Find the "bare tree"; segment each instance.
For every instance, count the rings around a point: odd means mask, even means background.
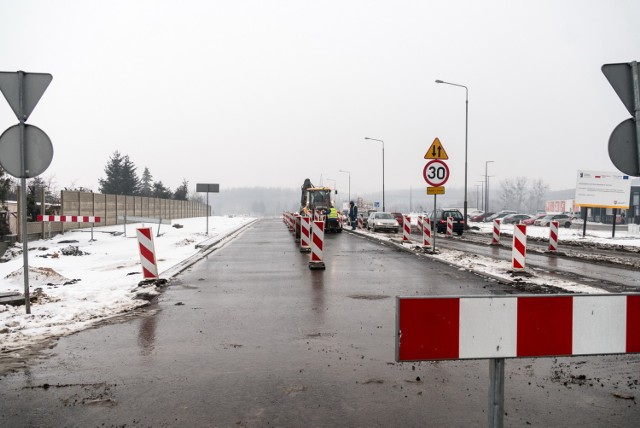
[[[543,208],[544,200],[545,196],[549,189],[549,186],[540,179],[536,179],[538,180],[533,181],[531,190],[529,191],[528,208],[529,212],[534,213],[538,210]]]

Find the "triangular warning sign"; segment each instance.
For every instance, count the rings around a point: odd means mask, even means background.
[[[447,160],[449,159],[447,154],[438,137],[436,137],[431,145],[428,150],[423,159],[434,159]]]

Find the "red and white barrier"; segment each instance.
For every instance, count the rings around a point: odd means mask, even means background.
[[[500,245],[500,234],[501,220],[499,219],[494,219],[493,224],[493,229],[492,240],[491,245]]]
[[[555,221],[551,221],[550,223],[549,240],[549,252],[555,253],[557,252],[558,244],[559,226],[559,222]]]
[[[460,359],[507,358],[640,353],[640,295],[614,294],[610,295],[568,295],[515,297],[511,296],[469,297],[397,298],[398,334],[396,338],[396,361]]]
[[[411,221],[409,216],[407,215],[403,215],[403,235],[402,242],[409,242],[412,240],[410,239],[411,233]]]
[[[417,218],[417,228],[419,232],[423,230],[423,217],[422,215],[418,215]]]
[[[101,217],[91,216],[54,215],[53,215],[37,215],[37,221],[48,222],[68,222],[91,223],[101,223]]]
[[[515,270],[525,270],[526,248],[527,235],[526,232],[526,225],[514,225],[513,241],[512,250],[512,268]]]
[[[363,216],[364,215],[360,214],[357,219],[357,228],[359,229],[363,229],[364,227],[364,223]]]
[[[312,225],[311,252],[311,257],[309,263],[309,269],[325,269],[325,265],[323,261],[324,232],[325,225],[324,221],[314,221]]]
[[[446,236],[448,237],[452,237],[453,235],[453,217],[447,217],[446,230]]]
[[[422,223],[423,237],[423,245],[424,249],[428,249],[432,247],[431,226],[431,222],[429,217],[424,217],[423,224]]]
[[[137,236],[139,247],[143,276],[144,279],[158,279],[158,271],[154,245],[153,239],[152,228],[146,226],[146,228],[137,228]]]
[[[310,242],[311,238],[311,220],[309,216],[303,216],[300,218],[301,222],[301,245],[300,252],[310,252],[311,250]]]

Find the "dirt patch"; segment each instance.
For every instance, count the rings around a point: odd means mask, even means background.
[[[380,300],[388,298],[392,297],[391,296],[385,295],[349,295],[348,297],[353,299],[370,300]]]

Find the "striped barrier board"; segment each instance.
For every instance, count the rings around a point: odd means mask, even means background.
[[[411,237],[411,220],[409,216],[407,215],[403,215],[403,235],[402,242],[411,242],[410,235]]]
[[[311,250],[310,242],[311,238],[311,225],[310,220],[311,220],[309,216],[303,216],[300,218],[301,222],[301,245],[300,252],[310,252]]]
[[[67,222],[90,223],[101,223],[101,217],[91,216],[86,216],[64,215],[37,215],[37,221],[46,222]]]
[[[512,269],[521,271],[524,270],[526,265],[526,248],[527,236],[526,231],[527,225],[514,225],[513,239],[512,250]]]
[[[158,271],[154,245],[153,239],[152,228],[146,226],[146,228],[137,228],[137,234],[143,274],[144,279],[158,279]]]
[[[453,217],[447,217],[446,222],[446,236],[448,237],[452,237],[453,235]]]
[[[429,249],[432,247],[431,226],[431,222],[429,217],[424,217],[423,224],[423,246],[425,249]]]
[[[548,251],[554,253],[558,252],[557,251],[558,245],[559,223],[558,221],[551,221],[550,223],[549,238],[549,246]]]
[[[396,361],[444,360],[449,359],[487,359],[640,353],[640,294],[610,294],[598,295],[511,296],[436,297],[432,298],[397,298]]]
[[[311,249],[311,255],[309,263],[309,268],[313,270],[319,269],[323,270],[325,269],[325,265],[323,261],[324,233],[325,221],[313,221],[312,226]]]
[[[493,224],[493,229],[492,240],[491,245],[500,245],[500,234],[501,220],[499,219],[494,219]]]

